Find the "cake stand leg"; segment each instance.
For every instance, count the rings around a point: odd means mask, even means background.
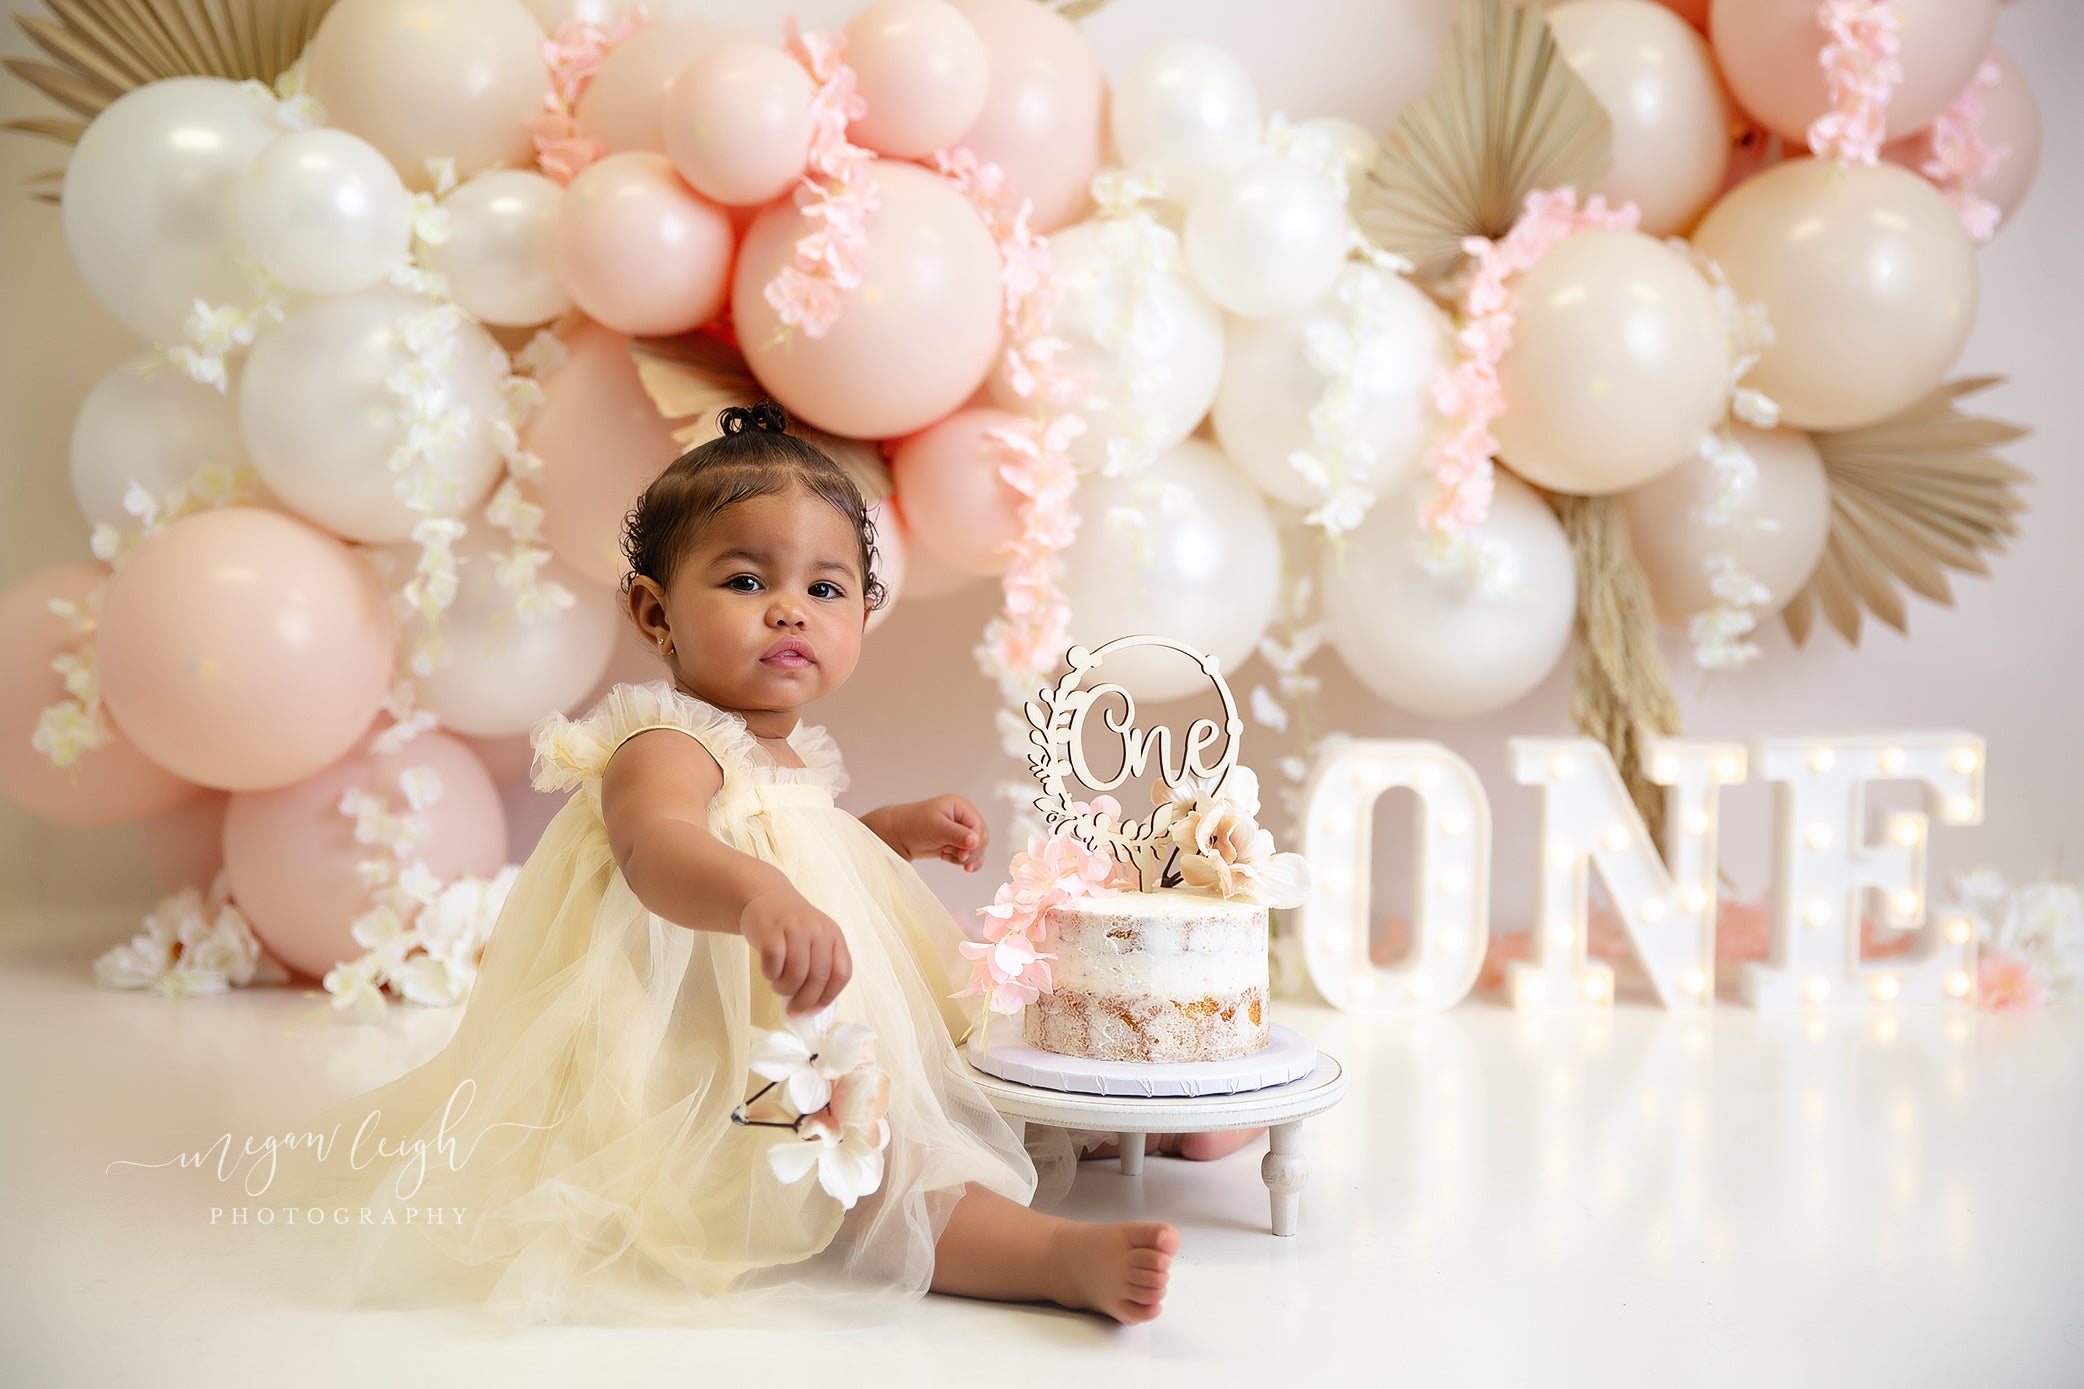
[[[1145,1134],[1121,1132],[1117,1136],[1121,1170],[1125,1175],[1138,1176],[1142,1173],[1145,1150]]]
[[[1300,1152],[1300,1121],[1272,1126],[1270,1133],[1270,1148],[1262,1162],[1262,1177],[1271,1195],[1272,1233],[1277,1236],[1291,1237],[1296,1233],[1300,1195],[1307,1173],[1307,1165]]]

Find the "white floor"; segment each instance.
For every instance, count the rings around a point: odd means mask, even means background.
[[[48,925],[0,934],[0,1033],[7,1057],[0,1170],[0,1384],[27,1386],[497,1383],[744,1384],[1060,1384],[1112,1373],[1118,1383],[2073,1385],[2084,1383],[2084,1012],[1783,1022],[1732,1006],[1686,1021],[1637,1004],[1592,1021],[1529,1021],[1483,1001],[1416,1025],[1378,1022],[1291,1002],[1280,1013],[1346,1065],[1348,1098],[1303,1130],[1311,1173],[1298,1238],[1271,1237],[1258,1165],[1265,1141],[1212,1165],[1153,1159],[1140,1179],[1088,1162],[1065,1211],[1085,1217],[1163,1216],[1185,1235],[1165,1315],[1127,1330],[1084,1315],[930,1297],[897,1327],[796,1336],[539,1328],[501,1342],[434,1314],[314,1312],[251,1286],[267,1229],[212,1225],[201,1174],[138,1166],[362,1089],[438,1048],[455,1015],[402,1010],[380,1026],[312,1019],[313,999],[282,989],[179,1002],[95,988],[87,964],[122,928]]]

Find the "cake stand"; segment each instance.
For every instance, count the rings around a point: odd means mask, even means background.
[[[1299,1147],[1302,1122],[1329,1109],[1343,1097],[1343,1072],[1337,1060],[1319,1050],[1316,1067],[1308,1075],[1280,1086],[1220,1095],[1152,1097],[1080,1093],[1040,1088],[1004,1080],[973,1067],[961,1053],[953,1058],[1002,1115],[1018,1121],[1115,1133],[1119,1139],[1121,1170],[1132,1177],[1142,1172],[1145,1135],[1152,1133],[1224,1131],[1268,1127],[1271,1147],[1261,1164],[1261,1175],[1270,1193],[1272,1234],[1286,1237],[1295,1235],[1300,1195],[1308,1171]]]

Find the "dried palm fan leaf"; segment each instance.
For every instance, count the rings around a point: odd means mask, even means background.
[[[1569,186],[1588,194],[1603,175],[1610,159],[1611,119],[1589,87],[1569,68],[1538,8],[1498,0],[1478,0],[1455,26],[1442,50],[1439,81],[1429,93],[1404,110],[1385,139],[1354,204],[1360,226],[1377,244],[1412,261],[1414,279],[1435,289],[1450,281],[1463,262],[1462,240],[1467,236],[1502,237],[1521,213],[1529,191]]]
[[[664,419],[689,421],[673,429],[672,438],[685,449],[717,437],[716,416],[729,406],[749,406],[768,395],[748,370],[740,352],[718,339],[700,333],[671,338],[636,338],[628,346],[643,386]],[[834,435],[792,419],[790,432],[816,445],[839,463],[871,505],[892,495],[894,485],[875,443]]]
[[[1953,602],[1946,571],[1989,574],[1985,555],[2000,551],[2018,531],[2017,514],[2027,506],[2014,487],[2031,476],[1996,456],[1995,449],[2028,433],[2022,427],[1962,413],[1956,402],[1999,383],[2003,377],[1979,377],[1946,384],[1890,419],[1856,429],[1813,433],[1830,487],[1832,511],[1826,551],[1816,571],[1783,611],[1783,620],[1797,645],[1807,641],[1817,610],[1849,642],[1857,644],[1866,611],[1900,632],[1906,630],[1907,606],[1903,588],[1945,606]]]
[[[1105,7],[1110,0],[1044,0],[1045,5],[1066,19],[1075,22],[1079,21]]]

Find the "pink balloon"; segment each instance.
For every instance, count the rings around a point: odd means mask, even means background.
[[[231,794],[217,790],[203,790],[186,803],[162,815],[137,824],[140,852],[159,887],[168,893],[187,886],[207,890],[223,866],[223,829]]]
[[[586,133],[600,140],[611,153],[638,151],[665,153],[663,118],[668,91],[679,74],[700,55],[720,42],[755,37],[743,27],[695,19],[647,25],[611,49],[579,99],[574,115]]]
[[[893,513],[897,522],[895,530],[906,553],[905,599],[911,601],[941,598],[966,590],[981,580],[981,576],[947,565],[917,543],[900,509]]]
[[[523,434],[524,446],[543,460],[545,469],[529,487],[531,497],[545,507],[544,535],[556,557],[595,583],[618,587],[626,567],[620,546],[624,518],[643,490],[682,450],[643,387],[627,350],[628,336],[585,322],[566,335],[567,360],[542,379],[544,398],[529,415]]]
[[[856,73],[857,89],[866,101],[867,113],[849,126],[848,140],[885,156],[917,158],[960,141],[985,110],[989,81],[987,49],[975,26],[945,0],[878,0],[855,15],[845,26],[846,58]]]
[[[720,207],[688,188],[665,156],[651,153],[614,154],[591,165],[569,185],[559,207],[555,236],[555,261],[560,282],[586,315],[616,330],[633,335],[668,336],[708,323],[722,306],[729,277],[733,245],[730,222]]]
[[[728,40],[711,47],[689,64],[672,83],[665,103],[663,125],[665,149],[675,169],[702,195],[724,205],[754,205],[780,198],[803,176],[814,126],[810,110],[816,84],[797,60],[771,47],[747,41]]]
[[[1817,0],[1712,0],[1710,34],[1725,79],[1737,102],[1759,122],[1789,139],[1805,143],[1809,125],[1829,109],[1829,87],[1819,58],[1829,36],[1819,21]],[[1926,127],[1960,93],[1991,46],[1999,7],[1998,0],[1893,0],[1898,17],[1903,79],[1892,91],[1886,114],[1886,130],[1892,138]]]
[[[493,737],[465,737],[463,741],[478,758],[499,789],[529,785],[534,753],[530,733],[519,733]]]
[[[979,576],[1003,574],[1011,561],[1001,547],[1019,536],[1022,495],[1000,476],[1003,449],[985,436],[988,431],[1018,425],[1019,417],[998,409],[965,409],[895,445],[891,459],[892,474],[912,542],[946,566]]]
[[[1969,183],[1969,191],[1998,207],[2001,227],[2022,202],[2038,170],[2041,157],[2042,135],[2039,108],[2025,76],[2008,57],[2000,52],[1992,54],[1999,67],[2000,76],[1994,87],[1980,94],[1981,115],[1974,125],[1975,134],[1997,159],[1994,169],[1987,177]],[[1884,147],[1882,157],[1931,178],[1924,166],[1934,157],[1933,132],[1929,129]]]
[[[870,613],[864,631],[872,633],[884,623],[906,592],[909,558],[893,498],[870,505],[869,514],[875,537],[875,557],[876,575],[886,591],[883,606]]]
[[[109,585],[96,649],[105,698],[112,715],[151,758],[193,782],[233,790],[262,789],[301,780],[335,761],[357,741],[382,706],[391,677],[396,634],[383,592],[370,566],[342,543],[304,523],[274,512],[239,506],[192,514],[148,536]]]
[[[994,363],[1001,334],[1000,262],[995,240],[965,198],[942,179],[911,164],[881,160],[873,168],[880,206],[866,221],[867,250],[861,284],[839,294],[839,319],[822,338],[799,331],[779,341],[780,319],[763,295],[767,285],[794,256],[796,242],[813,228],[793,203],[778,203],[762,211],[746,234],[733,281],[732,306],[738,335],[753,373],[789,413],[831,433],[860,438],[887,438],[914,432],[950,413],[978,388]]]
[[[958,143],[1005,169],[1015,193],[1033,199],[1032,227],[1045,233],[1079,220],[1089,204],[1087,188],[1105,153],[1107,85],[1099,61],[1079,28],[1033,0],[956,0],[957,7],[982,37],[989,60],[989,90],[982,114]]]
[[[482,763],[460,740],[439,732],[424,732],[388,759],[372,754],[366,737],[335,763],[293,785],[233,795],[225,818],[224,852],[233,898],[271,954],[298,973],[318,978],[335,965],[365,953],[350,933],[351,920],[369,906],[369,892],[357,866],[378,851],[353,839],[354,820],[338,808],[343,794],[349,790],[385,791],[398,814],[407,810],[394,779],[400,770],[429,766],[441,780],[440,797],[421,811],[429,831],[410,854],[444,882],[463,874],[490,876],[506,862],[506,821],[498,790]]]
[[[200,789],[153,762],[116,726],[110,742],[82,753],[70,767],[58,767],[30,743],[41,713],[67,696],[62,676],[50,667],[54,657],[79,649],[85,639],[48,605],[57,599],[84,607],[90,592],[110,571],[98,563],[73,563],[34,574],[0,594],[0,647],[9,654],[0,672],[0,794],[44,819],[75,825],[119,824],[158,815],[197,796]]]

